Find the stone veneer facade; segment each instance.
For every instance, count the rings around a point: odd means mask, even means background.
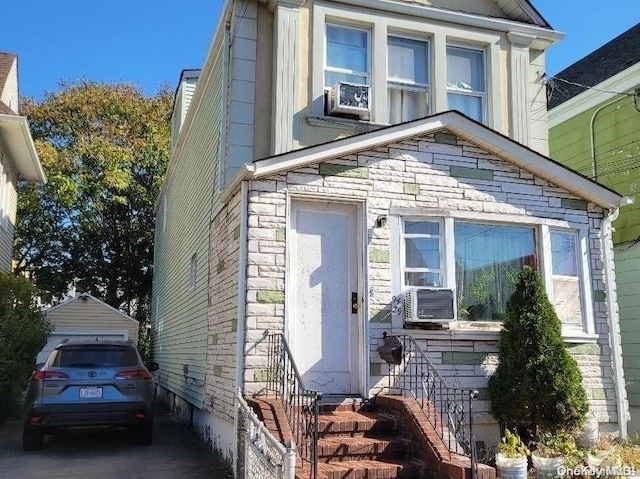
[[[248,214],[247,348],[251,350],[245,361],[245,385],[249,394],[263,388],[266,358],[260,341],[265,330],[283,330],[285,307],[285,261],[288,197],[299,195],[309,198],[316,194],[328,197],[362,199],[366,204],[369,226],[380,215],[390,215],[390,208],[416,208],[449,211],[453,210],[518,215],[565,220],[573,224],[589,225],[590,262],[597,343],[567,344],[581,369],[591,409],[605,429],[615,429],[617,418],[603,269],[600,226],[604,213],[601,208],[583,201],[571,194],[444,131],[410,141],[396,143],[249,182]],[[480,398],[473,423],[490,426],[492,439],[495,433],[495,423],[489,414],[490,404],[487,393],[487,379],[497,364],[497,333],[470,335],[466,340],[446,331],[406,330],[394,328],[394,333],[405,332],[416,337],[440,372],[457,386],[480,389]],[[386,385],[387,366],[376,353],[384,331],[392,331],[391,304],[392,299],[389,228],[368,228],[368,264],[369,310],[365,320],[369,321],[370,371],[371,395],[381,391]]]

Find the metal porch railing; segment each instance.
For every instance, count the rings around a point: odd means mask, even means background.
[[[303,467],[310,466],[310,478],[317,479],[318,459],[317,445],[318,439],[318,419],[319,409],[318,402],[322,397],[322,393],[318,391],[307,389],[304,385],[287,342],[282,333],[267,333],[265,335],[268,348],[268,376],[266,390],[276,395],[282,402]]]
[[[477,478],[478,472],[477,452],[473,432],[473,404],[478,395],[478,391],[448,386],[446,381],[439,373],[413,337],[409,335],[398,335],[388,336],[385,332],[385,342],[396,338],[402,347],[402,353],[396,365],[390,364],[389,373],[389,387],[401,390],[403,394],[412,396],[420,405],[428,420],[450,452],[470,457],[472,478]]]

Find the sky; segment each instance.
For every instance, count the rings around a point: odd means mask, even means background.
[[[222,0],[15,0],[2,0],[3,25],[0,29],[0,51],[14,53],[19,56],[19,75],[20,95],[42,98],[46,92],[57,91],[60,81],[73,81],[84,78],[104,82],[128,82],[137,84],[148,94],[153,94],[163,83],[175,87],[182,69],[200,68],[203,64],[221,10]],[[592,0],[532,0],[534,5],[554,28],[566,34],[565,39],[547,51],[547,75],[552,76],[640,22],[640,2],[636,0],[611,0],[603,2]]]

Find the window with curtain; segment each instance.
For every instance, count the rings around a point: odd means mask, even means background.
[[[437,220],[425,221],[414,221],[406,220],[404,224],[403,238],[404,246],[404,286],[439,287],[443,285],[442,253],[443,229],[441,222]]]
[[[454,46],[447,46],[447,88],[448,108],[458,110],[477,121],[484,122],[486,106],[486,89],[485,56],[483,51],[469,48]]]
[[[565,231],[553,230],[550,232],[552,255],[553,289],[553,303],[558,316],[563,324],[579,328],[583,328],[582,311],[582,300],[580,289],[577,242],[577,234],[572,231]]]
[[[394,124],[421,118],[428,115],[429,107],[429,77],[428,42],[394,36],[389,36],[388,41],[388,71],[387,75],[389,123]]]
[[[326,88],[331,88],[339,81],[361,84],[369,84],[369,31],[361,29],[329,24],[326,27],[326,52],[325,75],[324,83]]]
[[[536,268],[536,254],[535,233],[532,227],[509,226],[456,222],[454,226],[455,244],[455,263],[456,285],[459,319],[477,321],[502,321],[505,315],[507,302],[514,290],[517,274],[526,264]]]

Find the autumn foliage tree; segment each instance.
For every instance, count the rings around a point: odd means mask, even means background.
[[[51,298],[61,298],[72,284],[139,320],[142,327],[147,324],[150,304],[153,256],[154,206],[165,172],[169,156],[169,124],[172,108],[172,94],[166,87],[150,98],[133,85],[93,83],[89,80],[71,84],[63,84],[58,92],[47,94],[40,102],[29,98],[22,103],[22,113],[28,116],[37,151],[48,179],[45,185],[20,184],[15,254],[17,261],[16,273],[29,272],[36,285]]]

